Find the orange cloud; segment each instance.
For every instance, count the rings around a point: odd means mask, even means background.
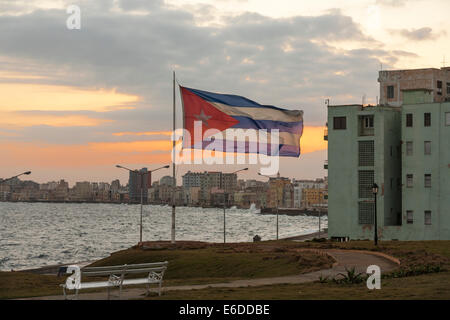
[[[102,165],[109,165],[113,166],[118,163],[126,164],[129,163],[159,163],[170,162],[171,156],[169,151],[171,146],[169,141],[134,141],[136,142],[105,143],[90,143],[86,145],[67,145],[45,144],[26,143],[22,142],[18,143],[0,143],[0,148],[2,151],[2,156],[0,159],[0,166],[14,166],[21,165],[25,166],[56,167],[60,168],[81,167],[86,167]]]
[[[130,108],[129,104],[137,102],[139,98],[133,95],[119,93],[114,90],[98,89],[94,90],[86,89],[82,89],[66,86],[20,83],[0,83],[0,109],[4,111],[25,111],[30,110],[53,111],[76,111],[85,110],[101,112],[107,111],[113,108]]]
[[[156,140],[152,141],[143,141],[121,142],[92,143],[89,144],[89,147],[97,152],[117,152],[122,153],[137,152],[146,153],[154,151],[170,151],[172,148],[172,142],[169,140]]]
[[[15,72],[1,71],[0,72],[0,79],[12,79],[19,80],[27,79],[29,80],[44,79],[47,77],[36,75],[28,74]]]
[[[103,123],[108,122],[112,122],[113,120],[91,118],[87,116],[81,115],[54,115],[24,114],[12,112],[0,112],[0,126],[6,126],[27,127],[31,126],[44,125],[56,127],[77,126],[89,127],[93,126],[97,126]]]
[[[114,136],[124,136],[128,135],[133,136],[148,136],[161,135],[170,136],[172,135],[172,131],[151,131],[147,132],[121,132],[113,133]]]
[[[324,131],[327,127],[319,126],[305,126],[303,132],[300,142],[301,148],[301,154],[309,153],[322,150],[326,150],[328,145],[324,138]]]

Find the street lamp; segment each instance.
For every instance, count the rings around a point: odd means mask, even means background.
[[[372,187],[372,192],[374,196],[374,241],[376,247],[378,244],[377,219],[377,200],[378,186],[375,182]]]
[[[15,176],[8,178],[2,181],[2,183],[6,182],[13,179],[17,178],[23,175],[30,175],[31,173],[31,171],[27,171],[25,172],[24,172]]]
[[[224,188],[223,193],[223,215],[224,225],[223,229],[224,235],[224,245],[226,242],[226,201],[228,197],[226,197],[226,193]],[[248,170],[248,168],[245,168],[241,169],[231,173],[232,174],[236,174],[239,172]]]
[[[279,238],[279,212],[278,207],[279,205],[278,190],[276,190],[276,240],[280,239]],[[258,175],[266,177],[271,178],[270,176],[264,175],[260,173],[258,173]]]
[[[139,243],[142,243],[142,230],[143,204],[143,176],[146,174],[150,174],[155,171],[165,168],[169,168],[170,166],[168,165],[152,170],[145,172],[141,172],[137,170],[133,170],[120,165],[116,165],[117,168],[128,170],[129,172],[133,172],[140,175],[140,202],[140,239]]]
[[[319,232],[318,237],[320,240],[321,236],[321,218],[322,202],[323,192],[319,190]]]

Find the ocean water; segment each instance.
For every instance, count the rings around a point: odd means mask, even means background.
[[[107,257],[110,253],[133,246],[139,241],[140,206],[123,204],[76,204],[54,203],[10,203],[0,202],[0,270],[5,271],[25,269],[57,264],[90,261]],[[211,242],[223,242],[223,209],[211,208],[176,207],[176,239]],[[276,215],[259,215],[253,210],[231,208],[226,210],[226,242],[245,242],[252,241],[254,235],[258,234],[264,240],[276,239]],[[161,206],[145,205],[143,211],[143,241],[170,240],[171,234],[171,206]],[[301,235],[318,231],[318,217],[279,215],[279,238]],[[327,227],[327,217],[323,216],[321,227]]]

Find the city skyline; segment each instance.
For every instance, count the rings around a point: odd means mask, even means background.
[[[36,183],[42,185],[53,183],[58,183],[62,181],[68,183],[68,187],[74,186],[78,183],[88,182],[92,184],[98,184],[105,183],[109,184],[115,181],[119,181],[120,186],[124,187],[128,185],[129,181],[129,176],[125,179],[120,179],[117,177],[112,177],[108,180],[74,180],[74,182],[71,182],[63,178],[47,180],[40,182],[35,180],[31,177],[18,177],[16,181],[27,182],[31,182]],[[183,176],[189,172],[194,173],[210,173],[219,172],[223,174],[228,174],[231,172],[223,172],[219,170],[211,170],[195,171],[187,170],[181,177],[181,179],[177,179],[177,186],[182,186],[183,182]],[[237,180],[248,181],[252,181],[267,182],[268,176],[264,176],[258,175],[257,178],[250,177],[250,178],[238,176]],[[172,179],[172,175],[168,174],[158,174],[152,173],[152,184],[157,181],[159,181],[164,178],[168,178]],[[281,177],[287,178],[291,180],[304,181],[313,181],[326,178],[326,176],[320,177],[299,179],[290,177],[285,177],[280,174],[280,178]],[[0,182],[4,182],[11,177],[0,177]],[[136,171],[146,168],[145,167],[141,168],[137,168]],[[276,175],[271,176],[271,178],[275,178],[278,176]],[[124,174],[128,175],[127,173]]]
[[[155,181],[149,173],[157,170],[150,170],[143,168],[138,171],[132,170],[118,166],[120,168],[127,169],[129,173],[129,183],[121,185],[120,180],[116,179],[111,182],[98,182],[80,181],[75,183],[72,187],[64,180],[55,181],[39,184],[30,180],[23,181],[16,177],[4,181],[0,180],[0,201],[9,202],[53,202],[76,203],[134,203],[164,205],[174,204],[178,206],[199,207],[222,207],[226,205],[241,208],[249,208],[253,207],[264,210],[269,213],[276,208],[286,208],[291,214],[295,209],[297,215],[299,210],[327,210],[327,177],[310,180],[303,180],[291,179],[278,175],[274,177],[262,175],[267,181],[260,181],[253,179],[238,179],[238,172],[248,170],[243,168],[235,172],[225,173],[218,171],[188,172],[182,176],[182,184],[173,188],[173,176],[167,175]]]

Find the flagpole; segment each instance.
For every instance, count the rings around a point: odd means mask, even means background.
[[[171,242],[175,244],[175,198],[176,182],[175,161],[175,139],[173,140],[172,159],[173,176],[172,197],[172,216],[171,237]],[[175,112],[176,110],[175,89],[175,71],[173,71],[173,133],[174,135],[176,128],[175,129],[176,122],[175,124],[176,118]]]

